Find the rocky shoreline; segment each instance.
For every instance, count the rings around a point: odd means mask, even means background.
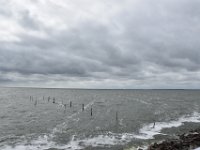
[[[200,147],[200,129],[195,129],[197,130],[193,130],[187,133],[185,133],[180,135],[179,134],[177,139],[166,140],[160,143],[155,143],[149,146],[147,150],[192,150],[196,148]]]

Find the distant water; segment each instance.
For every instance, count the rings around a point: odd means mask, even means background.
[[[135,148],[140,147],[144,147],[152,142],[161,140],[167,138],[173,137],[177,134],[185,132],[200,126],[200,90],[89,90],[67,89],[12,88],[0,88],[0,149],[4,150],[77,150],[85,149],[86,150],[113,150]],[[82,111],[82,104],[84,104],[84,111]],[[70,100],[73,106],[70,109]],[[55,96],[55,103],[52,102]],[[33,95],[33,100],[29,98]],[[91,117],[91,107],[93,112]],[[50,95],[50,101],[47,100]]]

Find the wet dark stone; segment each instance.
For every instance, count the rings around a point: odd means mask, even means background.
[[[178,136],[180,138],[176,139],[166,140],[158,144],[159,143],[153,143],[153,144],[149,146],[148,150],[188,150],[192,148],[195,148],[200,147],[200,129],[195,129],[197,130],[193,130],[186,134],[185,133]]]

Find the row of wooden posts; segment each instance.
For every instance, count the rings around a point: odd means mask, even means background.
[[[116,111],[116,115],[115,116],[116,122],[120,121],[118,119],[118,111]],[[92,105],[90,111],[90,116],[93,116],[93,110]],[[82,111],[86,110],[85,109],[85,105],[83,103],[82,105]],[[53,97],[53,101],[51,101],[55,104],[57,104],[55,100],[55,97]],[[71,100],[69,104],[70,108],[72,108],[72,102]],[[64,105],[66,111],[67,105],[68,104],[63,104],[63,103],[62,101],[62,105]],[[33,101],[33,96],[30,96],[30,101]],[[35,107],[37,104],[37,97],[34,104]],[[155,128],[155,120],[153,123],[153,127],[151,128]],[[50,95],[48,98],[48,102],[50,102]],[[43,100],[45,100],[44,96],[43,95]]]
[[[55,104],[59,104],[57,103],[56,102],[55,97],[53,97],[52,103]],[[90,114],[92,117],[93,115],[93,109],[91,105]],[[83,103],[82,105],[82,111],[86,110],[85,109],[85,105]],[[62,104],[64,107],[66,111],[67,105],[68,104],[63,104],[63,101]],[[34,103],[34,106],[37,106],[37,97]],[[33,96],[30,96],[30,101],[34,101],[33,98]],[[69,103],[70,108],[72,108],[72,101],[70,101],[70,105]],[[47,100],[48,100],[49,103],[50,101],[50,95]],[[43,100],[44,102],[45,98],[43,95]]]

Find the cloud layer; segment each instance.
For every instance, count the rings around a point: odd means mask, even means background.
[[[77,0],[73,1],[67,0],[61,0],[57,1],[51,0],[2,0],[0,3],[0,86],[27,86],[50,87],[85,88],[200,88],[200,11],[200,1],[196,0],[129,0],[119,1],[121,0]]]

